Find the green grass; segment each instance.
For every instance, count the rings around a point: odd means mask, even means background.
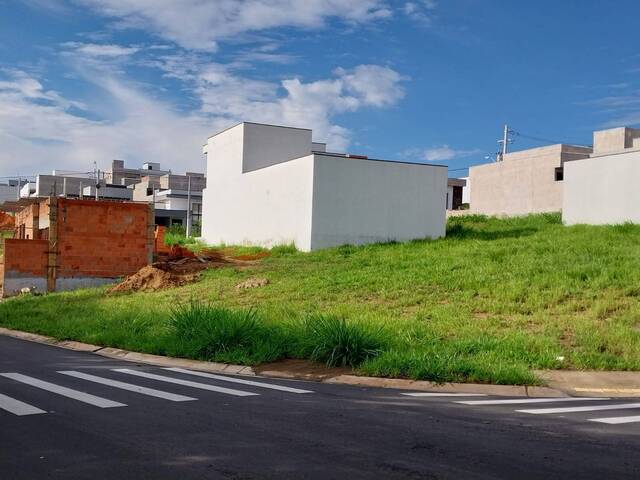
[[[175,289],[152,293],[106,296],[103,289],[13,299],[0,303],[0,326],[134,350],[248,364],[255,364],[285,358],[314,358],[336,365],[353,365],[362,373],[381,376],[398,376],[439,381],[465,381],[516,384],[536,384],[532,369],[587,369],[640,370],[640,225],[563,227],[557,214],[504,219],[475,216],[450,218],[447,239],[355,247],[346,246],[305,254],[288,247],[274,249],[260,264],[250,268],[226,268],[207,271],[200,282]],[[175,328],[175,311],[190,305],[192,297],[221,311],[199,316],[213,338],[245,339],[231,347],[198,348]],[[259,288],[238,291],[234,286],[252,276],[268,277],[269,285]],[[314,319],[330,319],[312,329],[309,322]],[[210,322],[224,324],[214,328]]]

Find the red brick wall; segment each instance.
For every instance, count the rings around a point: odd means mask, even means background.
[[[147,204],[86,200],[74,200],[58,198],[57,225],[58,278],[69,277],[91,277],[106,278],[123,276],[133,273],[148,264],[151,251],[153,247],[153,238],[148,239],[150,216],[150,210]]]
[[[38,204],[33,204],[26,207],[16,214],[15,219],[15,225],[16,231],[24,231],[25,239],[27,235],[29,239],[36,239],[38,231],[34,231],[34,218],[38,217],[40,208]],[[21,230],[20,228],[21,226],[25,227]]]
[[[4,239],[4,270],[6,275],[11,272],[42,277],[46,277],[47,273],[47,254],[49,245],[47,240],[34,240]]]

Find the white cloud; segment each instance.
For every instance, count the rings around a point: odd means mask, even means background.
[[[446,145],[434,147],[425,149],[422,153],[421,158],[427,161],[445,161],[472,156],[480,153],[480,149],[472,149],[468,150],[452,148]]]
[[[280,84],[242,77],[233,72],[228,66],[217,64],[199,65],[191,59],[185,61],[184,57],[166,57],[162,67],[170,74],[193,84],[193,90],[201,101],[201,112],[207,115],[226,118],[231,122],[244,120],[312,128],[316,139],[327,142],[332,149],[344,150],[350,142],[350,131],[332,123],[334,115],[369,107],[379,108],[393,106],[404,96],[403,77],[391,68],[375,65],[359,65],[352,69],[336,69],[332,78],[306,82],[299,78],[285,79]],[[277,93],[283,90],[284,96]]]
[[[172,0],[73,0],[77,3],[91,7],[105,16],[115,18],[118,27],[143,29],[163,38],[170,40],[186,48],[208,50],[214,49],[218,40],[227,39],[249,32],[256,32],[272,28],[285,27],[319,28],[324,26],[327,19],[335,18],[354,23],[367,22],[391,16],[391,11],[384,0],[255,0],[183,0],[179,2]]]
[[[102,86],[113,102],[118,104],[123,113],[122,118],[110,121],[94,121],[78,115],[69,110],[70,102],[37,86],[41,82],[22,73],[21,85],[28,84],[34,86],[25,89],[8,81],[0,83],[0,142],[4,146],[0,151],[0,167],[4,175],[43,173],[54,168],[77,171],[88,171],[94,160],[104,167],[112,158],[126,158],[136,164],[152,159],[162,162],[176,169],[202,170],[204,165],[201,159],[200,146],[214,124],[195,117],[180,115],[164,104],[151,100],[139,91],[114,78],[104,77],[93,79]],[[40,101],[43,96],[47,99],[47,104]]]
[[[295,77],[278,83],[247,78],[237,75],[226,66],[217,64],[199,64],[174,56],[165,58],[161,65],[165,72],[188,84],[201,103],[201,107],[190,113],[179,112],[169,104],[159,101],[125,78],[121,72],[107,61],[98,68],[95,63],[89,67],[79,58],[84,67],[79,72],[88,81],[102,90],[113,111],[118,111],[118,117],[98,121],[85,118],[71,108],[83,106],[43,87],[41,80],[22,72],[11,72],[0,83],[0,165],[3,174],[34,173],[46,171],[53,168],[80,171],[89,170],[94,160],[104,167],[112,158],[122,158],[135,165],[147,161],[158,161],[177,171],[200,171],[204,169],[200,148],[207,136],[235,122],[243,120],[283,124],[313,128],[316,140],[327,141],[332,149],[342,150],[347,147],[351,135],[349,130],[332,122],[335,115],[364,108],[388,107],[402,98],[401,76],[387,67],[368,65],[336,70],[334,77],[308,82]]]
[[[431,23],[433,14],[437,7],[437,2],[434,0],[416,0],[414,1],[409,1],[405,3],[402,9],[405,15],[414,20],[422,23],[429,24]]]
[[[104,57],[109,58],[124,57],[135,54],[141,49],[138,47],[127,47],[115,44],[101,44],[74,42],[67,42],[61,46],[74,50],[78,53],[91,57]]]

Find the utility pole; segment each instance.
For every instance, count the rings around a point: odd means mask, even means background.
[[[191,237],[192,223],[191,189],[191,175],[188,175],[188,179],[187,200],[187,213],[186,234],[187,238]]]
[[[505,156],[508,152],[508,144],[512,143],[513,139],[509,138],[509,134],[514,132],[508,128],[508,124],[505,124],[504,127],[502,140],[497,141],[501,145],[501,149],[498,155],[497,161],[503,161]]]
[[[100,173],[100,171],[98,168],[96,176],[95,193],[95,200],[98,201],[99,199],[99,195],[100,181],[99,177]]]
[[[21,178],[22,177],[18,176],[17,194],[17,201],[21,200],[20,199],[21,187]]]

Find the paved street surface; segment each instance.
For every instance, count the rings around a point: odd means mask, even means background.
[[[592,479],[640,478],[640,399],[542,399],[433,394],[249,377],[226,376],[133,364],[0,336],[0,479],[250,479],[257,478],[382,479],[405,478],[436,479],[497,478]]]

